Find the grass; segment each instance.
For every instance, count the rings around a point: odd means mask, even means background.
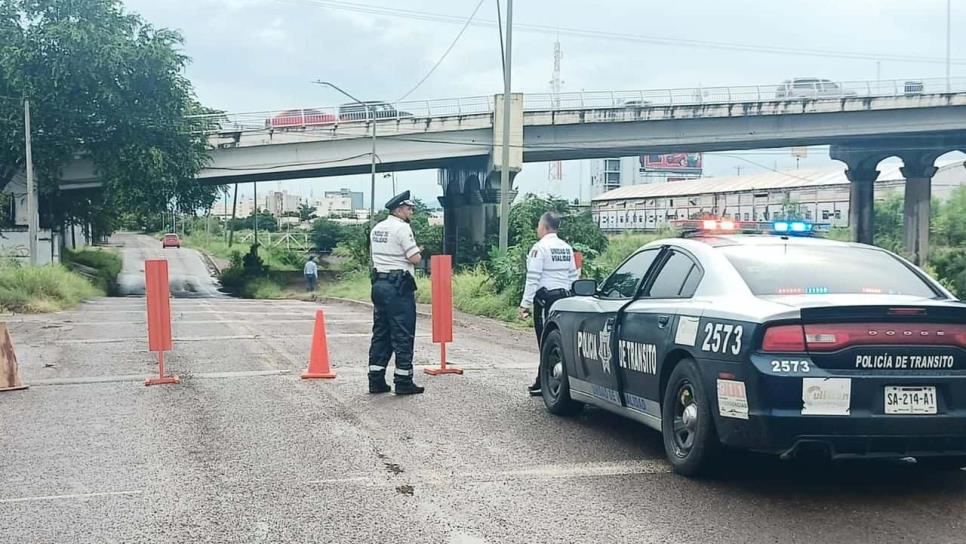
[[[240,293],[243,298],[256,299],[275,299],[288,298],[281,284],[270,278],[255,278],[245,284],[242,288]]]
[[[598,256],[594,259],[593,264],[602,271],[605,276],[615,269],[630,255],[642,246],[655,240],[664,238],[673,237],[674,233],[664,232],[646,234],[640,233],[626,233],[609,237],[609,241],[606,249]]]
[[[203,232],[181,236],[182,246],[202,250],[215,257],[226,259],[230,259],[233,252],[238,252],[244,255],[249,250],[250,242],[242,243],[238,241],[250,231],[237,231],[234,235],[234,242],[230,249],[223,235],[207,235]],[[300,271],[305,263],[301,255],[294,251],[290,252],[284,249],[260,246],[259,255],[265,264],[273,270],[282,271]]]
[[[65,250],[63,257],[64,264],[76,263],[96,270],[96,275],[91,280],[97,288],[107,293],[112,293],[117,277],[121,271],[123,266],[121,257],[114,251],[106,248],[85,248],[77,251]]]
[[[0,267],[0,309],[7,312],[32,313],[40,313],[57,311],[73,307],[81,302],[106,294],[80,275],[74,274],[62,266],[45,266],[29,267],[3,263]]]
[[[369,301],[371,296],[371,282],[368,273],[360,271],[347,274],[339,280],[335,282],[320,284],[319,289],[320,293],[325,296],[355,300]]]
[[[481,269],[453,274],[453,308],[468,314],[493,318],[512,323],[521,324],[516,318],[517,301],[510,301],[503,293],[496,293],[488,277]],[[355,272],[347,275],[337,282],[322,284],[320,289],[321,295],[355,300],[369,301],[371,284],[368,274],[361,272]],[[416,301],[427,304],[432,303],[430,277],[418,277],[417,282]]]

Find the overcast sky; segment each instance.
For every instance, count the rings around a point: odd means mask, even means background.
[[[514,6],[513,91],[549,92],[557,28],[563,52],[562,70],[563,90],[628,90],[721,85],[774,84],[794,76],[813,76],[842,81],[944,77],[946,48],[946,0],[664,0],[517,0]],[[126,5],[155,25],[181,30],[185,38],[185,53],[194,60],[187,71],[204,105],[232,112],[334,105],[343,101],[332,91],[308,82],[320,78],[331,80],[362,99],[396,100],[410,91],[443,54],[480,0],[124,0]],[[485,95],[502,91],[496,0],[483,0],[475,20],[432,76],[408,97],[414,99]],[[795,161],[786,151],[763,150],[705,157],[706,175],[733,175],[740,164],[744,174],[769,168],[794,169]],[[577,196],[581,171],[586,180],[591,168],[571,162],[564,164],[564,181],[549,185],[547,165],[527,163],[518,178],[521,190]],[[966,77],[966,0],[952,0],[952,77]],[[368,188],[367,175],[283,183],[280,187],[303,194],[341,187]],[[440,194],[435,171],[399,173],[397,183],[428,202]],[[801,166],[836,166],[818,147]],[[377,190],[377,204],[391,197],[388,185]],[[726,44],[749,46],[740,51]]]

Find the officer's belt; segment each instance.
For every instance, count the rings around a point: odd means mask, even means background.
[[[391,280],[409,275],[408,271],[398,270],[390,272],[374,272],[373,277],[374,280]]]

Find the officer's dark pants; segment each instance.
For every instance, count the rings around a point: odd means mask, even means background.
[[[381,383],[385,380],[386,367],[393,353],[395,353],[395,363],[394,382],[398,384],[413,383],[413,356],[416,313],[414,291],[410,281],[395,282],[387,279],[378,279],[372,284],[371,297],[374,304],[372,338],[369,354],[369,381]]]
[[[552,306],[556,301],[569,296],[569,291],[562,289],[548,290],[545,288],[540,288],[534,296],[532,314],[538,345],[538,349],[542,350],[542,338],[546,319]]]

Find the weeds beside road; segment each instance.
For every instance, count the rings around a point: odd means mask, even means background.
[[[114,285],[123,265],[121,257],[114,251],[103,248],[84,248],[76,251],[65,250],[62,259],[65,265],[71,268],[75,265],[79,265],[89,271],[93,270],[90,280],[96,287],[105,293],[111,294],[114,289]]]
[[[20,266],[16,264],[5,263],[0,266],[0,310],[6,312],[29,313],[41,313],[58,311],[70,308],[83,301],[106,295],[105,291],[96,287],[85,278],[60,265],[46,266]]]

